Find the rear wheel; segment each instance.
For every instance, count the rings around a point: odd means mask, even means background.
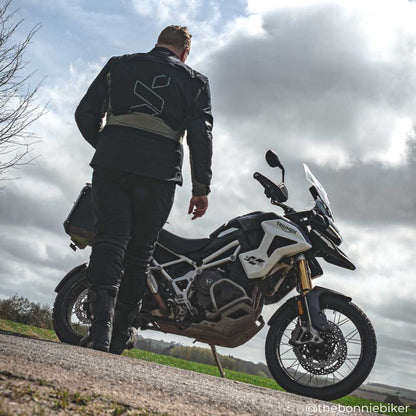
[[[90,324],[87,314],[87,287],[86,268],[82,268],[69,277],[60,289],[56,297],[53,308],[53,321],[54,329],[59,339],[63,342],[74,345],[79,345],[79,342],[83,335],[85,335]]]
[[[320,345],[309,345],[293,346],[289,342],[293,332],[299,330],[299,317],[296,308],[288,307],[276,318],[270,327],[266,341],[266,358],[269,369],[273,376],[280,386],[293,393],[325,400],[332,400],[345,396],[360,386],[369,374],[374,364],[376,355],[376,335],[371,323],[364,313],[357,306],[345,299],[328,295],[323,295],[320,300],[320,306],[328,321],[328,330],[319,333],[324,342]]]

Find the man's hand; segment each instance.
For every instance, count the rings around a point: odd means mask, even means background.
[[[205,196],[193,196],[190,201],[189,209],[188,210],[188,214],[193,214],[192,220],[203,216],[205,213],[208,207],[208,198],[205,194]]]

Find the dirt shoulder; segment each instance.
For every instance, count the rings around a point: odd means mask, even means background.
[[[83,387],[75,389],[64,386],[59,387],[45,380],[32,377],[27,377],[14,374],[8,371],[2,371],[0,374],[0,415],[5,416],[19,416],[28,415],[35,416],[58,415],[117,415],[154,416],[161,415],[161,413],[156,413],[149,410],[131,406],[127,404],[114,399],[110,396],[106,397],[99,394],[91,394],[91,392]]]

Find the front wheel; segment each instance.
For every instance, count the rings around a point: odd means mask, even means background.
[[[53,321],[54,329],[58,337],[62,342],[74,345],[79,345],[80,340],[86,333],[90,324],[87,314],[87,294],[88,290],[86,272],[85,267],[75,271],[63,284],[56,297],[53,308]]]
[[[376,339],[375,332],[371,323],[365,314],[357,306],[345,299],[329,295],[323,295],[320,299],[320,307],[327,317],[328,329],[319,334],[325,341],[320,345],[309,345],[293,346],[289,342],[293,332],[299,328],[299,318],[297,309],[290,307],[285,308],[272,324],[269,330],[266,341],[266,360],[270,371],[277,383],[289,392],[325,400],[333,400],[344,396],[352,392],[362,384],[369,374],[374,364],[376,355]]]

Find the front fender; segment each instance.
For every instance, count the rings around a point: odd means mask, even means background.
[[[272,325],[274,321],[284,310],[288,309],[292,309],[297,310],[297,296],[289,299],[275,311],[271,318],[270,318],[267,323],[270,327]]]
[[[319,304],[319,300],[321,296],[330,294],[330,295],[350,301],[352,300],[352,298],[334,290],[318,286],[316,286],[306,294],[308,300],[308,304],[312,303],[313,304]],[[283,310],[290,308],[297,310],[297,300],[301,298],[301,295],[290,298],[286,301],[272,316],[267,323],[269,326],[273,324],[274,321]],[[315,327],[314,323],[311,324]]]
[[[84,263],[80,265],[75,267],[66,274],[63,278],[58,284],[55,289],[55,293],[56,291],[58,294],[62,287],[68,279],[81,270],[87,267],[87,263]]]

